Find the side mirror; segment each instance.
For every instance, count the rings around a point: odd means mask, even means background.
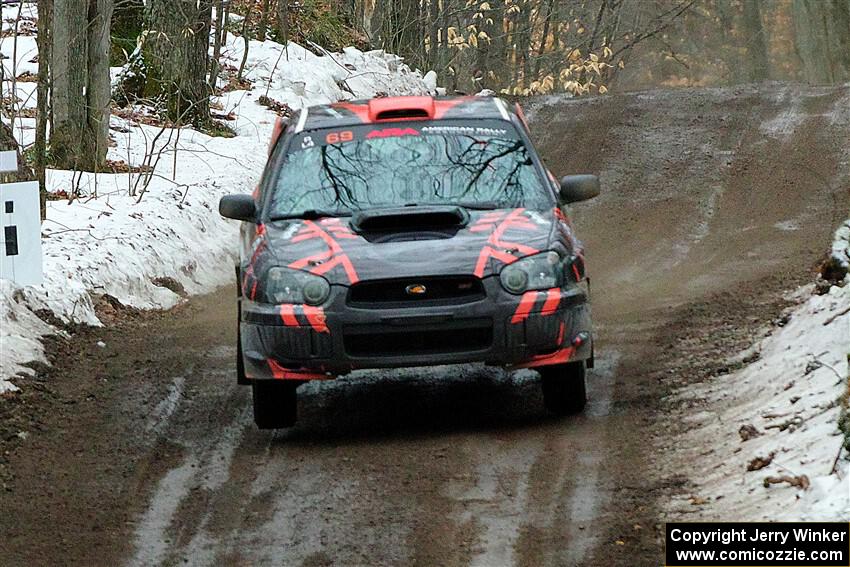
[[[246,194],[232,194],[221,197],[219,204],[219,212],[222,217],[249,222],[255,222],[257,213],[255,202],[253,196]]]
[[[595,197],[600,194],[600,183],[598,177],[594,175],[584,174],[580,175],[571,175],[563,177],[560,183],[560,191],[559,193],[562,204],[565,204],[587,200]]]

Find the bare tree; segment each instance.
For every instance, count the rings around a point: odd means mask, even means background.
[[[221,32],[225,24],[224,13],[224,0],[215,0],[215,7],[216,17],[213,47],[213,55],[210,62],[210,78],[209,82],[211,91],[215,91],[217,81],[220,70],[220,60],[222,43],[224,40]]]
[[[243,76],[248,57],[250,44],[250,10],[248,10],[244,16],[241,32],[244,44],[244,49],[237,75],[237,81],[241,81]]]
[[[80,170],[95,170],[103,164],[107,151],[111,93],[109,71],[110,23],[114,0],[86,0],[86,9],[80,9],[80,0],[55,0],[51,31],[51,60],[53,128],[51,135],[51,149],[56,165],[61,168]]]

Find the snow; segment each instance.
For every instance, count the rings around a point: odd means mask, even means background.
[[[14,389],[13,376],[33,372],[22,363],[46,360],[40,336],[58,331],[34,313],[43,309],[65,323],[101,324],[94,307],[98,297],[106,293],[126,305],[144,309],[169,308],[182,300],[182,296],[161,285],[161,278],[170,278],[182,285],[187,294],[202,294],[230,281],[235,256],[238,222],[222,219],[216,210],[220,196],[234,192],[250,192],[260,177],[276,115],[255,101],[264,95],[295,108],[347,99],[372,97],[378,94],[425,94],[428,90],[419,73],[411,70],[397,56],[379,51],[362,52],[354,48],[319,56],[292,42],[286,46],[270,41],[251,41],[244,76],[254,82],[250,91],[231,91],[216,99],[224,108],[223,115],[232,111],[236,119],[227,123],[236,130],[237,138],[212,137],[185,127],[164,149],[146,194],[129,195],[139,174],[82,174],[78,184],[85,196],[69,204],[67,200],[50,201],[43,229],[44,285],[20,288],[9,281],[0,281],[0,393]],[[109,127],[116,146],[109,149],[108,158],[140,165],[160,129],[112,116]],[[17,73],[37,73],[35,37],[18,37]],[[222,62],[238,68],[244,51],[243,39],[229,34],[222,52]],[[72,171],[49,170],[46,175],[49,192],[71,191]],[[17,118],[14,132],[20,143],[31,144],[34,140],[35,119]],[[24,107],[35,107],[35,83],[17,83],[18,95]],[[0,41],[8,78],[12,73],[13,40],[9,36]],[[156,145],[159,151],[169,137],[167,130]],[[34,15],[34,5],[25,4],[24,14]],[[176,171],[173,166],[175,146],[177,150]],[[6,81],[4,92],[12,86]]]
[[[758,360],[738,371],[686,389],[676,395],[676,401],[684,403],[695,400],[707,401],[707,410],[691,416],[691,429],[680,438],[665,456],[665,469],[684,471],[694,485],[692,492],[670,502],[667,512],[687,519],[753,521],[846,521],[850,520],[850,466],[845,451],[836,463],[844,439],[837,426],[841,408],[840,398],[848,389],[848,357],[850,353],[850,313],[839,314],[850,306],[850,285],[831,287],[828,294],[811,296],[811,286],[797,291],[797,296],[806,299],[790,313],[790,321],[738,358],[758,353]],[[784,484],[764,485],[765,476],[808,476],[810,488],[803,490]],[[850,224],[848,220],[837,232],[833,250],[846,256]],[[769,466],[749,473],[746,466],[753,458],[771,455],[775,455]],[[742,425],[752,425],[762,434],[744,442],[739,434]],[[782,424],[792,424],[783,430]]]
[[[832,256],[843,266],[847,267],[850,266],[850,219],[848,219],[836,231],[831,251]]]

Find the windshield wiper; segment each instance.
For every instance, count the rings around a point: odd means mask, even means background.
[[[411,202],[405,203],[402,208],[423,207],[450,207],[455,206],[472,210],[491,210],[500,208],[504,208],[504,205],[491,201],[472,201],[468,202],[429,202],[423,203]],[[385,208],[394,208],[392,205]]]
[[[472,201],[468,202],[457,202],[447,203],[447,205],[454,205],[462,207],[466,209],[475,210],[492,210],[506,207],[504,204],[493,201]]]
[[[334,210],[308,209],[298,213],[294,213],[274,215],[270,216],[270,221],[275,221],[295,219],[314,220],[329,217],[338,217],[351,216],[353,212],[342,210]]]

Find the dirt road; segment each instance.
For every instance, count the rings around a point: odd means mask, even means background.
[[[555,172],[601,171],[605,194],[594,203],[574,207],[575,218],[589,250],[600,361],[590,377],[590,403],[584,416],[557,420],[544,414],[537,376],[472,366],[369,373],[302,388],[299,426],[276,434],[256,431],[250,418],[249,391],[233,384],[234,310],[230,289],[195,299],[169,313],[140,314],[110,307],[101,311],[114,325],[50,341],[54,366],[22,383],[23,394],[0,405],[3,452],[0,464],[0,564],[5,565],[507,565],[658,565],[661,556],[660,517],[656,503],[688,488],[680,472],[664,468],[664,451],[680,427],[669,422],[665,396],[675,387],[717,371],[786,305],[781,293],[807,280],[850,201],[850,89],[805,89],[774,85],[757,92],[752,88],[641,93],[574,101],[538,100],[529,112],[541,149]]]

